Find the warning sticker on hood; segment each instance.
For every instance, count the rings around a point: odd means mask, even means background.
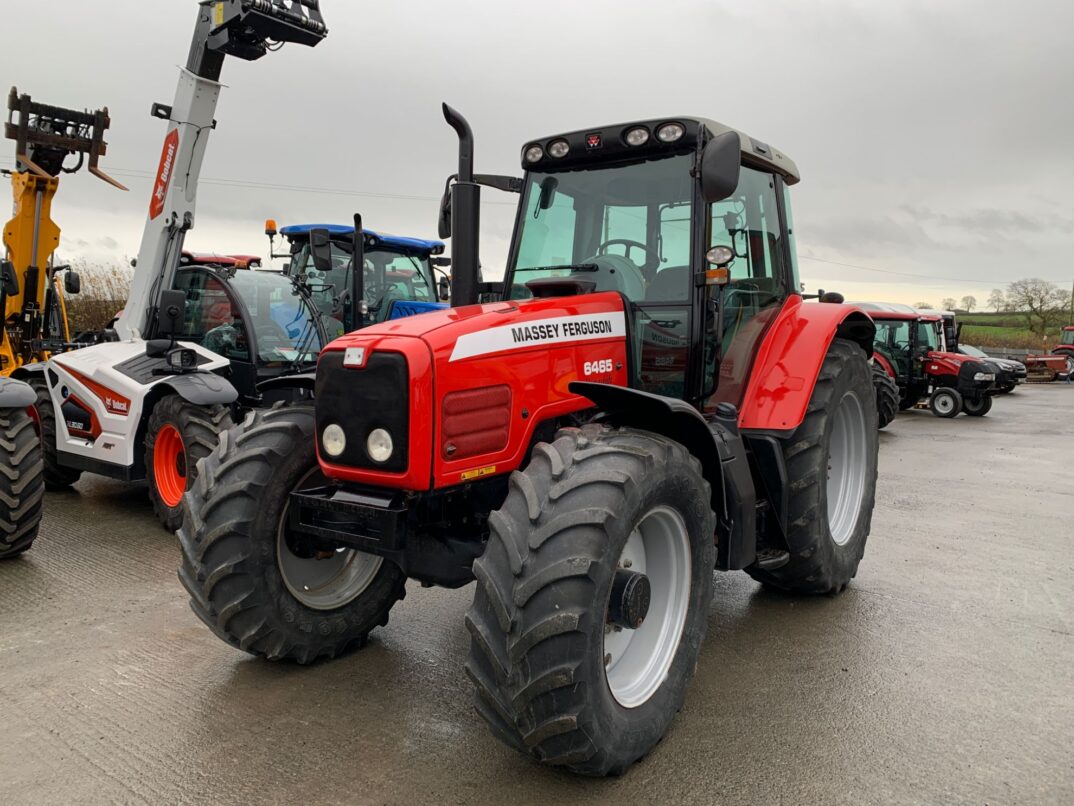
[[[622,312],[603,313],[549,318],[502,326],[479,332],[461,336],[456,343],[450,359],[454,361],[472,357],[535,346],[587,341],[619,337],[626,338],[625,316]]]

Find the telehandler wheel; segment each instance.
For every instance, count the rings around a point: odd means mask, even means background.
[[[12,558],[28,550],[38,535],[45,485],[41,444],[33,417],[25,409],[0,409],[0,559]]]
[[[900,409],[900,395],[898,386],[888,373],[879,365],[873,364],[872,373],[873,383],[875,388],[878,419],[878,428],[883,429],[895,419]]]
[[[763,583],[790,592],[812,594],[836,594],[842,592],[856,574],[870,530],[877,476],[879,436],[874,424],[876,400],[865,355],[857,345],[837,337],[832,344],[825,359],[804,420],[792,437],[782,442],[790,492],[788,511],[788,543],[796,547],[787,563],[777,569],[746,568],[751,577]]]
[[[980,417],[985,416],[991,409],[994,401],[990,395],[982,395],[979,399],[975,400],[966,398],[963,401],[962,411],[969,416]]]
[[[184,492],[190,488],[198,473],[197,463],[215,448],[221,435],[232,423],[228,409],[220,405],[200,406],[188,402],[179,396],[172,394],[161,399],[154,407],[148,421],[145,450],[145,463],[149,494],[159,520],[168,531],[175,532],[182,523],[182,499]]]
[[[962,395],[954,388],[942,387],[935,390],[929,400],[929,408],[935,416],[942,418],[954,418],[963,410],[964,404]]]
[[[478,587],[465,621],[472,638],[466,669],[476,688],[475,707],[499,739],[544,763],[591,775],[619,774],[657,745],[680,708],[696,666],[713,591],[715,517],[711,509],[710,490],[697,461],[681,444],[645,431],[592,425],[560,431],[553,444],[539,443],[526,470],[512,474],[507,500],[489,519],[491,533],[485,553],[473,564]]]
[[[31,377],[26,380],[37,395],[36,409],[42,447],[44,466],[44,479],[47,490],[54,491],[67,489],[80,479],[82,471],[65,467],[59,464],[57,454],[57,434],[55,410],[46,381],[40,377]]]
[[[219,445],[201,465],[201,475],[184,499],[184,521],[179,533],[183,557],[179,578],[191,597],[191,608],[220,638],[243,651],[272,660],[291,659],[303,664],[325,657],[332,658],[363,645],[371,629],[387,624],[390,608],[405,596],[405,575],[394,563],[354,550],[323,551],[305,545],[287,529],[290,492],[323,484],[315,453],[315,420],[312,406],[280,406],[251,413],[242,424],[221,435]]]

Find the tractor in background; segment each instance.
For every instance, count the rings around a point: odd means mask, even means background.
[[[988,360],[945,350],[944,318],[938,313],[927,313],[909,306],[891,303],[860,302],[855,304],[868,313],[876,325],[876,339],[874,347],[874,366],[883,369],[896,383],[899,389],[899,410],[908,410],[927,398],[930,410],[938,417],[951,418],[963,412],[971,416],[983,416],[991,410],[993,396],[996,392],[997,367]]]
[[[850,305],[802,304],[788,189],[800,179],[792,159],[762,141],[710,120],[687,116],[594,127],[531,140],[523,145],[521,198],[500,301],[482,304],[478,253],[480,184],[473,170],[473,136],[467,121],[445,105],[445,117],[459,135],[459,166],[444,207],[451,221],[454,308],[372,325],[331,342],[317,362],[314,401],[256,411],[221,440],[185,497],[180,576],[196,614],[225,642],[257,656],[307,663],[360,647],[405,593],[405,580],[455,588],[477,581],[466,623],[471,639],[467,673],[475,687],[475,706],[497,738],[544,763],[591,775],[619,774],[655,747],[681,707],[698,660],[714,591],[712,570],[743,570],[764,585],[801,594],[839,594],[856,574],[870,529],[877,472],[877,413],[870,368],[875,328],[866,314]]]

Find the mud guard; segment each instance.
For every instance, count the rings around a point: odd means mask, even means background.
[[[756,493],[743,441],[738,432],[737,414],[731,411],[727,417],[718,416],[711,422],[704,419],[696,409],[684,401],[629,388],[596,383],[574,381],[568,385],[569,390],[592,401],[602,410],[601,420],[614,425],[627,426],[658,433],[682,444],[701,462],[703,475],[712,487],[711,505],[718,518],[716,567],[722,570],[742,569],[756,559]]]
[[[23,382],[12,378],[0,377],[0,408],[7,409],[16,409],[27,408],[34,405],[37,399],[36,394],[30,386]]]
[[[157,385],[157,388],[167,388],[191,404],[205,406],[217,404],[230,405],[238,399],[238,391],[227,379],[209,372],[199,372],[173,376]]]
[[[830,345],[837,336],[858,344],[867,358],[872,358],[875,325],[865,313],[851,305],[837,304],[803,304],[800,298],[792,296],[768,330],[758,351],[740,411],[739,425],[744,430],[765,433],[777,436],[789,436],[803,421],[822,365]]]

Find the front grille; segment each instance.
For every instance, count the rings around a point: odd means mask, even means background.
[[[344,354],[341,350],[322,354],[318,364],[315,389],[318,448],[322,457],[333,465],[401,473],[407,470],[409,463],[409,373],[406,358],[401,353],[373,351],[362,370],[343,367]],[[384,463],[377,463],[368,455],[366,446],[369,433],[378,428],[384,429],[391,435],[394,447],[391,457]],[[321,441],[325,429],[330,423],[342,427],[346,437],[346,448],[340,456],[334,457],[327,454]]]

